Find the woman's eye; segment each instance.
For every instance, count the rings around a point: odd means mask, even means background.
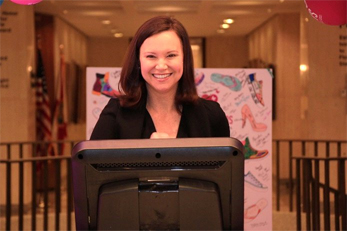
[[[153,55],[147,55],[146,58],[155,58],[155,56]]]
[[[167,56],[171,58],[172,57],[176,57],[178,55],[176,54],[170,54]]]

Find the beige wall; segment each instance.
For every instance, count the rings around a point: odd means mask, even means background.
[[[34,34],[34,16],[32,7],[20,6],[16,7],[16,4],[4,4],[0,9],[3,17],[7,18],[4,22],[4,29],[7,28],[11,29],[11,33],[1,33],[1,45],[0,49],[2,57],[7,57],[7,60],[2,60],[0,68],[1,72],[0,76],[2,81],[7,80],[8,84],[8,88],[0,87],[0,122],[1,126],[0,133],[0,141],[35,140],[34,133],[35,135],[34,124],[35,112],[33,107],[34,103],[34,91],[31,87],[31,80],[29,68],[34,69],[35,59]],[[16,15],[3,16],[3,12],[14,12]],[[22,24],[22,28],[17,26]]]
[[[34,67],[35,60],[34,33],[34,14],[32,6],[20,6],[16,7],[16,4],[3,4],[0,8],[2,20],[5,24],[2,28],[11,29],[11,33],[0,33],[1,39],[0,51],[1,57],[7,57],[7,59],[1,61],[0,70],[0,77],[2,81],[7,79],[8,87],[0,87],[0,142],[19,141],[31,141],[35,139],[35,128],[34,91],[31,87],[30,69]],[[18,203],[18,187],[19,177],[13,173],[18,173],[19,169],[15,163],[12,167],[12,176],[11,180],[12,194],[11,194],[13,203]],[[1,163],[0,168],[0,206],[6,203],[6,188],[3,184],[6,182],[5,165]],[[24,181],[27,185],[27,189],[31,190],[31,179],[28,174],[24,174]],[[13,148],[11,154],[11,158],[16,159],[20,157],[18,148]],[[0,159],[7,159],[7,153],[3,147],[0,150]],[[23,157],[29,157],[30,147],[23,147]],[[24,194],[24,203],[29,202],[31,198],[29,194]],[[2,12],[8,12],[17,13],[14,15],[6,15]],[[22,24],[22,28],[17,26]]]
[[[247,66],[248,62],[248,52],[247,37],[234,37],[222,36],[220,37],[210,37],[206,38],[206,48],[205,52],[206,58],[206,68],[241,68]]]
[[[276,16],[249,35],[249,56],[251,60],[256,59],[260,59],[266,63],[275,64],[275,75],[274,84],[275,88],[274,101],[275,106],[274,109],[275,119],[273,122],[273,138],[285,138],[296,139],[300,138],[301,125],[300,116],[300,111],[297,109],[300,104],[300,89],[298,85],[299,81],[300,49],[300,14],[283,14]]]
[[[303,96],[307,97],[307,108],[305,116],[301,121],[306,125],[303,133],[305,137],[319,139],[334,139],[347,140],[347,103],[346,96],[341,93],[346,88],[347,74],[347,66],[340,66],[339,63],[340,48],[343,50],[344,55],[347,55],[347,46],[339,46],[340,40],[340,35],[347,36],[347,32],[346,27],[328,26],[315,20],[303,8],[302,19],[302,26],[304,34],[306,38],[302,38],[302,45],[303,49],[307,49],[307,52],[301,52],[302,56],[307,56],[301,58],[307,60],[308,69],[307,73],[301,75],[305,77],[305,85],[302,84],[303,92]],[[307,17],[308,22],[304,21]]]
[[[93,67],[122,67],[123,58],[126,52],[129,42],[129,38],[88,38],[88,66]]]

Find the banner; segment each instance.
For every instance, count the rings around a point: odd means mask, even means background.
[[[200,69],[195,69],[195,81],[199,96],[206,99],[219,102],[227,117],[229,122],[231,137],[235,138],[241,141],[245,148],[245,163],[244,182],[245,184],[244,213],[245,230],[272,230],[272,81],[273,77],[270,69],[216,69],[202,68]],[[102,110],[107,103],[110,97],[115,97],[118,93],[118,85],[121,68],[98,68],[88,67],[87,72],[87,140],[89,138]]]

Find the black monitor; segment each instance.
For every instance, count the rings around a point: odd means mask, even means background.
[[[105,140],[97,141],[83,141],[75,145],[72,152],[72,166],[76,230],[243,230],[244,204],[244,163],[243,146],[241,142],[233,138],[178,138],[176,139]]]

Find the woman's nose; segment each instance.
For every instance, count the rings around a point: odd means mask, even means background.
[[[159,60],[156,66],[156,69],[167,69],[168,67],[164,61],[163,60]]]

